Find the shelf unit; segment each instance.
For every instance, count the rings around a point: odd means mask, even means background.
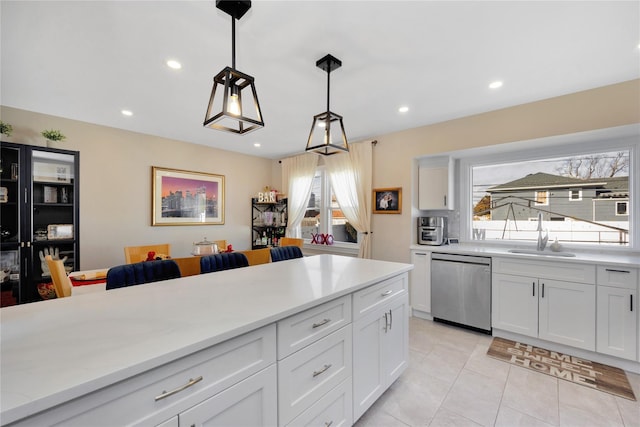
[[[3,275],[0,280],[1,306],[33,302],[42,300],[37,287],[52,282],[46,265],[41,258],[48,254],[58,255],[63,260],[68,271],[77,270],[79,265],[79,191],[78,187],[79,165],[79,152],[3,142],[1,147],[0,198],[0,266]]]
[[[259,198],[252,198],[252,249],[258,249],[268,247],[278,246],[278,240],[285,236],[288,218],[288,206],[286,197],[276,202],[259,202]]]

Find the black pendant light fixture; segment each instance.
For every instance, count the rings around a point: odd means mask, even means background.
[[[237,70],[235,62],[235,21],[240,19],[251,7],[251,1],[244,1],[216,0],[216,7],[231,16],[232,20],[232,67],[226,67],[214,77],[214,82],[203,126],[224,131],[240,134],[244,134],[263,127],[264,123],[256,91],[253,77]],[[255,115],[252,114],[255,107]]]
[[[329,54],[315,62],[316,66],[327,72],[327,111],[314,116],[313,122],[305,151],[311,151],[326,155],[330,155],[342,152],[348,152],[349,150],[343,123],[343,117],[330,111],[330,73],[340,67],[343,62]]]

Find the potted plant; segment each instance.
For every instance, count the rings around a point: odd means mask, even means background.
[[[48,147],[52,147],[54,146],[53,142],[61,141],[65,139],[67,137],[66,136],[62,134],[60,130],[56,130],[52,129],[50,130],[45,130],[41,132],[41,135],[47,139],[47,145]]]
[[[11,125],[0,120],[0,134],[7,136],[5,137],[10,137],[13,130],[12,126]]]

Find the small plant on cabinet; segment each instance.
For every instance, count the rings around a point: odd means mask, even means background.
[[[0,134],[4,135],[8,137],[11,136],[13,129],[11,125],[0,120]]]
[[[54,141],[61,141],[67,138],[66,137],[66,136],[62,134],[60,130],[56,130],[53,129],[49,130],[45,130],[41,132],[41,135],[47,139],[47,140]]]

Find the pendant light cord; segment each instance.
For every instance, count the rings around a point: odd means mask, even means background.
[[[232,69],[236,70],[236,66],[235,57],[236,59],[235,52],[235,22],[236,20],[234,16],[232,16]]]
[[[329,69],[327,71],[327,112],[330,111],[330,75],[331,69],[329,65]]]

